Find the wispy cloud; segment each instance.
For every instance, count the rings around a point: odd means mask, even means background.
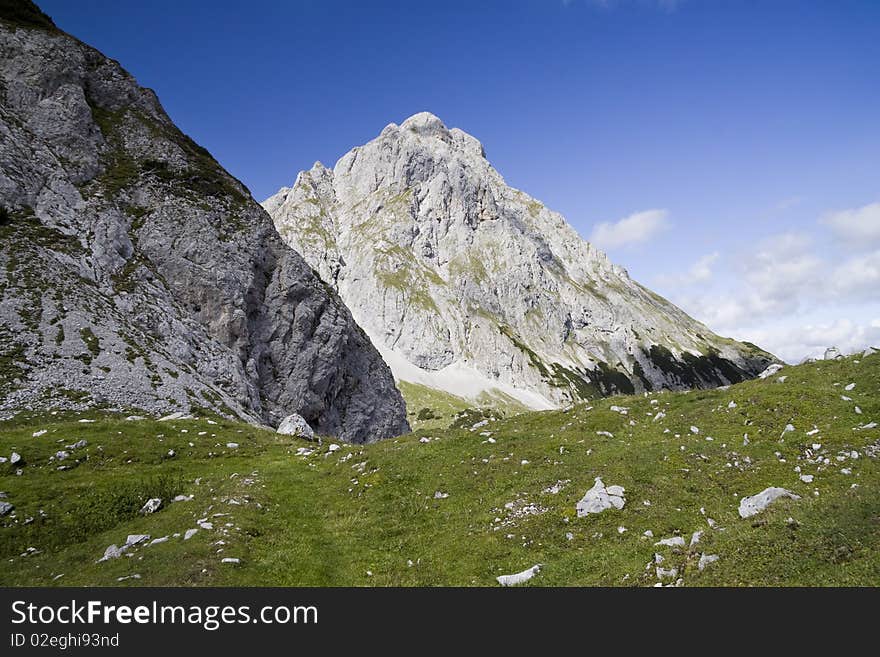
[[[652,209],[632,214],[616,222],[603,222],[594,227],[590,241],[602,248],[608,250],[645,242],[670,227],[667,210],[661,209]]]

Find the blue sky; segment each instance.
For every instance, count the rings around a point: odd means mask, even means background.
[[[828,343],[849,350],[880,341],[880,1],[534,0],[484,2],[196,1],[43,0],[40,5],[63,28],[118,60],[144,85],[156,90],[170,116],[263,200],[318,159],[330,165],[349,149],[376,136],[385,125],[425,109],[482,140],[490,160],[508,181],[563,213],[585,238],[593,238],[638,280],[667,296],[720,333],[754,341],[791,361],[822,352]]]

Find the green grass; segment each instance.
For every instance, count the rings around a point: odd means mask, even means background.
[[[0,487],[16,510],[0,521],[0,585],[117,585],[117,577],[140,574],[123,585],[496,585],[495,577],[543,563],[543,569],[528,585],[655,585],[654,554],[665,556],[664,567],[676,567],[685,585],[879,585],[880,577],[880,429],[854,429],[880,418],[880,354],[868,357],[785,368],[786,382],[752,380],[722,390],[616,397],[561,411],[528,413],[491,422],[476,429],[430,429],[368,446],[320,446],[227,421],[127,422],[112,415],[95,415],[96,423],[80,424],[77,416],[19,416],[0,425],[0,455],[16,450],[26,460],[20,477],[8,463],[0,465]],[[131,551],[132,556],[95,564],[107,546],[137,532],[159,537],[184,531],[215,512],[214,529]],[[597,477],[626,488],[626,507],[577,519],[574,506]],[[780,500],[759,516],[742,520],[736,512],[740,499],[771,486],[783,486],[802,496],[798,501]],[[169,496],[177,491],[195,496],[145,517],[132,511],[150,495]],[[654,546],[655,541],[678,534],[688,540],[697,529],[706,532],[693,550]],[[49,457],[80,438],[89,442],[61,463],[74,466],[62,471]],[[702,552],[721,557],[701,572],[696,565]],[[799,480],[795,466],[816,478],[810,485]],[[241,558],[241,565],[221,564],[224,556]],[[610,410],[612,404],[628,408],[627,416]],[[558,495],[544,491],[561,480]],[[539,513],[516,512],[532,504]]]

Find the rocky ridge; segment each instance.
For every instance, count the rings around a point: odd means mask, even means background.
[[[404,404],[389,370],[340,299],[278,235],[270,219],[240,183],[223,170],[211,155],[174,126],[152,91],[141,87],[119,64],[56,28],[32,3],[3,3],[0,13],[0,410],[31,408],[77,408],[100,405],[142,409],[151,413],[203,410],[274,425],[291,413],[301,414],[317,432],[355,442],[368,442],[407,431]]]

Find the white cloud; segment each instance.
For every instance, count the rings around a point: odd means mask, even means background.
[[[831,292],[838,297],[860,298],[880,300],[880,250],[868,254],[855,256],[845,261],[835,268],[830,278]]]
[[[658,277],[658,281],[667,287],[682,287],[692,285],[696,283],[705,282],[712,278],[713,272],[712,267],[721,256],[717,251],[700,257],[687,271],[680,274],[662,276]]]
[[[603,222],[594,227],[590,241],[602,248],[607,250],[644,242],[650,239],[669,227],[668,212],[663,209],[653,209],[632,214],[616,222]]]
[[[844,210],[828,214],[822,219],[822,223],[830,227],[837,237],[852,244],[868,245],[880,242],[880,201],[857,208]]]
[[[783,324],[736,332],[734,337],[756,343],[789,363],[797,363],[808,357],[821,358],[828,347],[835,346],[844,354],[849,354],[880,345],[880,320],[875,320],[867,324],[860,324],[847,319],[840,319],[826,323],[819,323],[800,325],[789,325]]]

